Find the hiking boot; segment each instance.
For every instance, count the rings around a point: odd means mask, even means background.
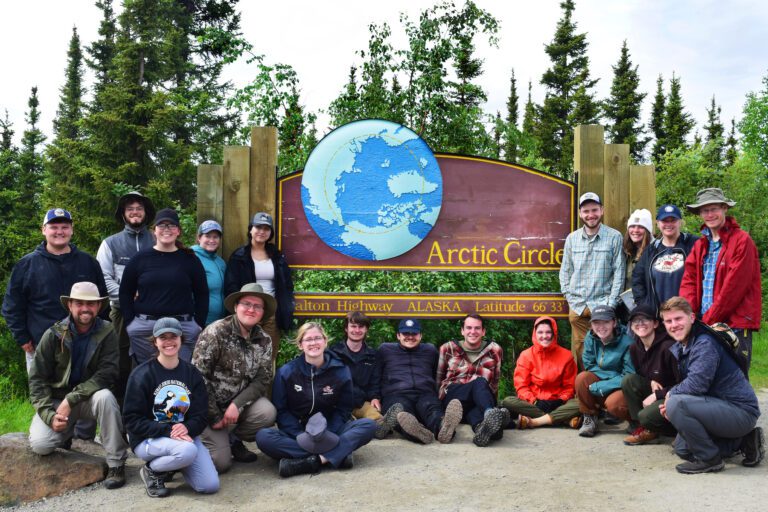
[[[72,449],[73,437],[70,437],[64,441],[60,447],[62,449],[66,450],[70,450]]]
[[[103,483],[104,487],[107,489],[116,489],[122,487],[125,483],[125,465],[121,464],[120,466],[114,467],[110,467],[106,478]]]
[[[401,412],[403,412],[403,406],[399,403],[395,403],[388,409],[382,418],[377,424],[374,436],[377,439],[385,439],[398,424],[397,415]]]
[[[603,421],[605,425],[607,425],[612,426],[622,424],[623,420],[619,418],[608,412],[606,412]]]
[[[582,437],[594,437],[598,430],[598,421],[597,416],[593,415],[583,414],[583,422],[581,427],[579,430],[578,435]]]
[[[153,471],[150,467],[148,462],[140,470],[140,476],[145,485],[148,496],[155,498],[163,498],[170,495],[170,490],[165,487],[164,478],[164,473]]]
[[[322,464],[318,455],[312,455],[307,457],[298,459],[284,458],[280,459],[279,464],[279,475],[284,478],[304,474],[314,474],[319,472]]]
[[[507,408],[503,407],[499,407],[498,410],[501,411],[502,417],[502,429],[506,429],[512,423],[511,414],[509,410]]]
[[[437,437],[438,441],[443,444],[450,443],[454,436],[456,428],[461,421],[463,414],[463,408],[461,403],[458,399],[453,399],[448,404],[445,411]]]
[[[630,420],[626,429],[626,434],[630,435],[634,434],[641,426],[638,421],[634,420]]]
[[[765,442],[763,430],[761,427],[756,427],[742,439],[740,450],[744,457],[741,464],[746,467],[755,467],[762,461],[765,455]]]
[[[417,418],[408,412],[401,412],[397,414],[398,424],[404,432],[424,444],[430,444],[434,439],[434,434],[417,420]]]
[[[342,461],[339,466],[339,469],[346,469],[344,470],[352,469],[354,466],[354,458],[352,453],[351,453],[345,457]]]
[[[640,426],[630,435],[626,437],[623,441],[625,445],[631,446],[635,446],[647,444],[657,439],[658,437],[658,433],[648,430],[641,426]]]
[[[692,462],[688,462],[682,463],[676,466],[676,470],[680,473],[685,474],[698,474],[710,472],[720,472],[724,467],[724,462],[719,456],[708,461],[703,461],[695,460]]]
[[[473,438],[473,442],[476,446],[481,447],[488,446],[493,435],[502,430],[503,414],[498,408],[492,408],[485,411],[483,420],[478,424]]]
[[[233,459],[238,462],[247,463],[251,463],[256,462],[258,458],[256,453],[253,452],[248,449],[241,440],[235,440],[231,445],[231,451]]]

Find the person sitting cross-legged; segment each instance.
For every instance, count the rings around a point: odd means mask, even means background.
[[[558,345],[557,324],[552,317],[542,316],[535,320],[532,338],[533,346],[523,351],[518,358],[514,374],[514,384],[517,395],[505,398],[501,404],[517,417],[517,428],[523,429],[540,427],[550,425],[570,424],[574,428],[578,426],[579,414],[578,402],[574,397],[574,383],[577,371],[576,364],[570,351]]]

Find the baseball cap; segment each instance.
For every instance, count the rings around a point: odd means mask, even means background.
[[[615,312],[613,308],[607,305],[597,305],[591,312],[591,321],[604,321],[615,320],[616,318]]]
[[[43,225],[47,224],[55,220],[64,220],[68,222],[72,223],[72,217],[69,211],[61,208],[55,208],[47,211],[44,217],[43,221]]]
[[[580,197],[579,202],[579,207],[581,207],[584,203],[589,202],[594,202],[600,205],[602,205],[600,198],[596,193],[592,192],[586,192]]]
[[[180,322],[176,318],[168,317],[163,317],[156,321],[153,327],[153,336],[158,337],[166,333],[172,333],[178,336],[182,336],[182,330]]]
[[[678,219],[682,219],[682,215],[680,210],[677,206],[670,204],[666,204],[659,207],[657,211],[656,220],[662,220],[671,217]]]
[[[418,319],[404,319],[399,322],[398,331],[400,333],[421,333],[421,328],[420,323]]]
[[[212,231],[218,231],[219,233],[223,233],[222,227],[219,223],[214,220],[207,220],[202,222],[198,228],[198,235],[206,234]]]

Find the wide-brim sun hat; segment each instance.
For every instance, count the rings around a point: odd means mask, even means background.
[[[726,198],[721,188],[706,188],[698,191],[695,203],[686,205],[687,207],[692,213],[697,213],[700,208],[707,205],[716,204],[725,204],[731,207],[735,206],[736,202],[730,199]]]
[[[121,223],[125,223],[124,214],[127,203],[134,201],[139,202],[143,205],[145,212],[145,218],[143,224],[146,225],[153,221],[156,213],[156,208],[151,200],[137,191],[132,191],[123,195],[119,198],[117,207],[114,215],[117,221]]]
[[[73,284],[69,295],[64,295],[60,296],[60,301],[63,307],[68,311],[68,302],[71,300],[94,301],[101,302],[100,311],[104,309],[108,303],[109,296],[100,296],[98,288],[94,283],[85,281],[79,282]]]
[[[241,287],[240,291],[232,293],[225,298],[224,303],[225,308],[231,313],[234,313],[236,304],[242,296],[253,296],[260,297],[264,303],[264,314],[261,321],[263,322],[274,316],[277,306],[275,298],[264,292],[262,286],[256,283],[247,283]]]

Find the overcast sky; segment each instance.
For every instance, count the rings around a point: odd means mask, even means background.
[[[601,79],[596,88],[598,98],[607,96],[622,41],[627,40],[633,63],[639,66],[642,90],[648,93],[643,114],[646,124],[658,74],[664,75],[666,87],[673,73],[681,77],[684,105],[702,127],[712,95],[722,107],[722,122],[728,126],[732,117],[740,118],[746,92],[762,90],[762,78],[768,74],[768,3],[763,0],[576,0],[575,20],[579,31],[588,33],[591,76]],[[404,37],[398,15],[403,12],[415,19],[419,12],[437,2],[422,0],[388,0],[380,3],[361,0],[281,0],[277,2],[241,0],[242,30],[257,52],[265,55],[268,63],[280,62],[292,65],[299,75],[303,101],[314,112],[326,108],[344,86],[350,66],[359,62],[356,51],[367,47],[369,24],[387,22],[392,26],[394,47],[403,47]],[[7,108],[18,140],[25,126],[24,115],[31,86],[39,87],[43,130],[49,137],[62,83],[72,26],[77,26],[84,46],[95,39],[101,14],[91,0],[26,0],[1,2],[0,11],[0,70],[0,114]],[[481,83],[488,95],[487,112],[504,111],[509,88],[510,69],[515,68],[522,108],[529,79],[533,82],[533,98],[540,102],[545,92],[538,82],[550,63],[543,48],[552,38],[561,13],[558,0],[477,0],[476,4],[492,13],[501,23],[499,48],[490,48],[485,41],[478,41],[478,49],[485,62]],[[254,68],[237,63],[225,75],[241,86],[253,79]],[[326,133],[325,116],[320,116],[319,133]]]

